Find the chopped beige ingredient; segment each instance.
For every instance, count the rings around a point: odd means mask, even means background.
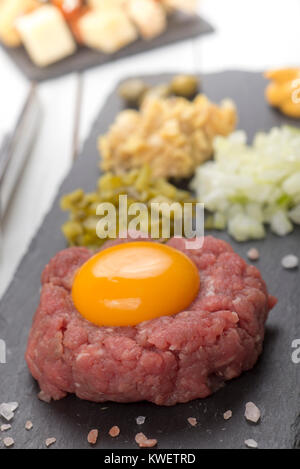
[[[142,433],[138,433],[135,438],[136,443],[142,448],[151,448],[157,445],[157,440],[155,439],[149,439]]]
[[[193,417],[189,417],[187,420],[190,425],[194,427],[196,426],[198,422],[197,423],[197,419]]]
[[[253,248],[248,251],[247,256],[251,261],[255,261],[259,259],[260,258],[260,254],[258,250],[259,249]]]
[[[56,438],[52,437],[48,438],[45,441],[46,446],[49,447],[55,443],[56,443]]]
[[[114,438],[118,436],[120,433],[120,428],[117,426],[113,426],[109,431],[109,435]]]
[[[30,430],[33,428],[33,424],[29,419],[25,424],[25,429],[29,431]]]
[[[253,439],[249,439],[245,440],[245,445],[249,448],[256,448],[258,447],[258,443]]]
[[[9,447],[13,446],[15,442],[14,443],[14,439],[10,437],[5,437],[7,438],[4,438],[3,442],[5,446],[5,447]]]
[[[92,445],[95,445],[97,442],[99,433],[97,429],[94,429],[90,431],[87,438],[88,442]]]
[[[231,419],[233,414],[231,410],[228,410],[223,414],[224,420],[228,420]]]
[[[245,412],[245,418],[249,421],[253,423],[258,423],[261,417],[261,413],[258,407],[252,402],[248,402],[246,405]]]
[[[1,424],[0,431],[3,432],[4,432],[9,430],[13,427],[9,424],[3,424],[2,426]]]
[[[213,151],[213,139],[218,135],[228,136],[235,128],[237,119],[236,109],[233,102],[229,100],[223,101],[220,106],[213,104],[205,95],[201,94],[192,101],[179,97],[175,97],[163,99],[152,97],[144,99],[140,111],[126,110],[120,113],[106,135],[99,137],[99,149],[102,158],[101,166],[104,171],[111,171],[119,174],[131,169],[140,168],[146,164],[151,167],[154,177],[189,178],[195,171],[196,167],[211,158]]]

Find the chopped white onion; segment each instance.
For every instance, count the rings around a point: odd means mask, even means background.
[[[246,145],[247,138],[245,132],[239,130],[228,137],[217,137],[214,142],[215,156],[215,161],[208,162],[198,167],[192,185],[196,191],[198,200],[204,204],[206,209],[214,214],[210,221],[210,227],[217,229],[227,229],[233,238],[239,241],[265,238],[265,225],[270,225],[271,230],[281,237],[293,231],[293,223],[300,224],[300,131],[291,127],[284,126],[280,128],[274,128],[268,133],[261,132],[256,135],[252,146]]]

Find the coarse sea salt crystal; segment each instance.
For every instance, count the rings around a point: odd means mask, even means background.
[[[259,259],[260,258],[260,254],[258,250],[255,248],[250,249],[247,253],[247,256],[250,260],[255,261]]]
[[[6,447],[10,447],[14,445],[14,441],[13,438],[9,437],[5,437],[7,438],[4,438],[3,442],[5,446]]]
[[[117,426],[113,426],[109,431],[109,435],[113,438],[117,437],[118,435],[119,437],[120,432],[120,428]]]
[[[299,258],[296,256],[291,254],[284,257],[283,258],[281,262],[283,267],[286,269],[296,269],[299,265]]]
[[[157,445],[157,440],[155,439],[148,439],[143,433],[139,433],[135,436],[135,440],[138,445],[142,448],[151,448]]]
[[[189,424],[193,427],[195,427],[197,424],[197,419],[194,417],[189,417],[187,420]]]
[[[233,414],[231,410],[227,410],[229,411],[226,411],[223,415],[224,420],[228,420],[231,419]]]
[[[17,402],[11,402],[9,403],[4,403],[0,404],[0,416],[2,416],[5,420],[9,421],[13,419],[15,410],[17,410],[17,409],[19,405]]]
[[[248,402],[246,405],[245,412],[245,418],[249,421],[253,423],[258,423],[261,417],[261,413],[258,407],[252,402]]]
[[[28,420],[25,424],[25,429],[28,431],[32,429],[33,428],[33,424],[32,422]]]
[[[13,427],[9,424],[3,424],[2,426],[1,424],[0,431],[3,432],[4,432],[9,430]]]
[[[144,416],[138,416],[136,419],[136,423],[139,425],[143,425],[145,423],[146,417]]]
[[[48,438],[45,441],[46,448],[47,447],[49,447],[55,443],[56,443],[56,438],[52,437]]]
[[[249,448],[256,448],[258,447],[258,443],[253,439],[249,439],[245,440],[245,445]]]
[[[97,429],[92,429],[89,433],[87,437],[87,441],[92,445],[95,445],[97,442],[99,433]]]

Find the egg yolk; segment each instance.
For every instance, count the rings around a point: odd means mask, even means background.
[[[171,247],[156,243],[139,241],[119,245],[103,250],[88,260],[76,273],[72,290],[72,296],[75,307],[85,319],[99,326],[133,326],[145,321],[160,317],[173,315],[188,308],[195,298],[199,290],[200,284],[199,273],[196,266],[185,254]]]

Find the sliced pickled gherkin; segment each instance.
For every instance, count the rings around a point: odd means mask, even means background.
[[[117,235],[119,228],[119,209],[120,195],[127,195],[127,210],[133,203],[143,203],[147,205],[148,209],[148,216],[141,217],[140,230],[145,231],[149,230],[151,226],[151,203],[156,202],[160,203],[164,202],[170,205],[177,201],[179,204],[188,203],[195,203],[189,192],[178,189],[163,178],[153,178],[150,168],[147,165],[138,170],[136,169],[117,176],[111,173],[105,173],[98,181],[96,191],[91,193],[85,193],[81,188],[75,191],[62,197],[61,202],[61,209],[69,213],[69,219],[62,227],[62,231],[69,245],[74,246],[85,246],[91,249],[96,249],[101,247],[106,240],[97,236],[97,229],[99,234],[104,228],[98,226],[98,223],[104,215],[97,215],[97,209],[100,203],[111,203],[116,209],[117,220],[116,227]],[[155,221],[157,229],[160,239],[161,235],[162,221],[165,215],[162,211]],[[174,217],[171,213],[171,237],[173,233],[174,223]],[[132,215],[128,215],[128,223],[135,217]]]

